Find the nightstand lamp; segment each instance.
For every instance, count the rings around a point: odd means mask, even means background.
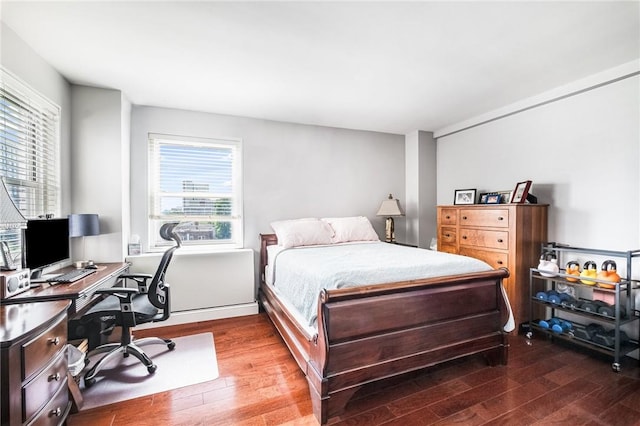
[[[99,235],[100,233],[99,219],[98,214],[71,214],[68,216],[69,222],[69,238],[82,237],[82,256],[84,259],[85,251],[85,237]],[[83,260],[75,262],[76,268],[83,268],[90,264],[90,262]]]
[[[393,216],[404,216],[404,213],[402,211],[398,200],[393,198],[392,194],[389,194],[388,199],[383,201],[377,213],[377,216],[386,216],[385,229],[385,242],[395,242],[394,223]]]

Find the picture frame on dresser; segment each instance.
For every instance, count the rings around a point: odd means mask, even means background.
[[[527,200],[527,196],[531,186],[532,182],[531,180],[521,182],[517,183],[515,188],[511,199],[511,203],[517,203],[515,204],[523,203]]]
[[[502,195],[503,194],[495,193],[490,193],[492,194],[487,194],[486,204],[499,204],[501,203]]]
[[[475,204],[476,194],[476,189],[459,189],[455,190],[454,197],[454,205],[470,205]]]

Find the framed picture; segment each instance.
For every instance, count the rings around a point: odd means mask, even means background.
[[[471,204],[475,204],[476,189],[463,189],[459,190],[455,190],[454,200],[454,204],[458,205]]]
[[[511,203],[510,202],[512,197],[513,191],[511,190],[507,191],[499,191],[496,193],[501,195],[501,199],[500,203],[503,204]]]
[[[487,203],[487,199],[490,194],[488,193],[481,193],[479,196],[478,204],[485,204]]]
[[[487,194],[486,204],[500,204],[502,199],[502,194],[496,193],[490,193],[492,194]]]
[[[517,183],[515,188],[511,199],[511,203],[523,203],[526,201],[528,192],[533,181],[528,180],[526,181]]]

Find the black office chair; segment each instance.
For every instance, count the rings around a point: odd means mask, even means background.
[[[106,298],[95,305],[82,317],[82,321],[95,321],[108,322],[103,329],[110,330],[116,327],[121,327],[121,339],[119,343],[108,343],[97,347],[89,352],[87,359],[95,355],[109,352],[84,374],[85,387],[91,387],[96,381],[95,377],[102,367],[118,354],[122,353],[123,357],[128,357],[131,353],[144,364],[150,374],[155,372],[157,367],[148,356],[140,347],[144,345],[155,344],[166,344],[169,350],[174,350],[175,344],[172,340],[155,337],[139,339],[132,339],[130,328],[140,324],[167,320],[170,315],[170,299],[169,284],[165,282],[165,275],[175,250],[182,246],[180,238],[174,230],[178,223],[168,223],[161,226],[160,234],[162,238],[169,241],[174,240],[176,244],[168,249],[163,255],[155,275],[145,274],[126,274],[118,277],[123,286],[97,290],[96,293],[109,294]],[[135,282],[138,288],[126,287],[128,280]]]

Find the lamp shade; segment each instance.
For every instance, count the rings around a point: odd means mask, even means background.
[[[16,206],[10,196],[3,179],[0,179],[1,184],[0,187],[0,229],[19,229],[26,228],[27,221]]]
[[[97,214],[72,214],[68,216],[69,222],[69,237],[79,237],[96,235],[100,235],[99,219]]]
[[[404,214],[401,209],[398,200],[393,198],[392,194],[389,194],[389,198],[383,201],[377,213],[377,216],[383,216],[387,217],[396,216],[403,216]]]

